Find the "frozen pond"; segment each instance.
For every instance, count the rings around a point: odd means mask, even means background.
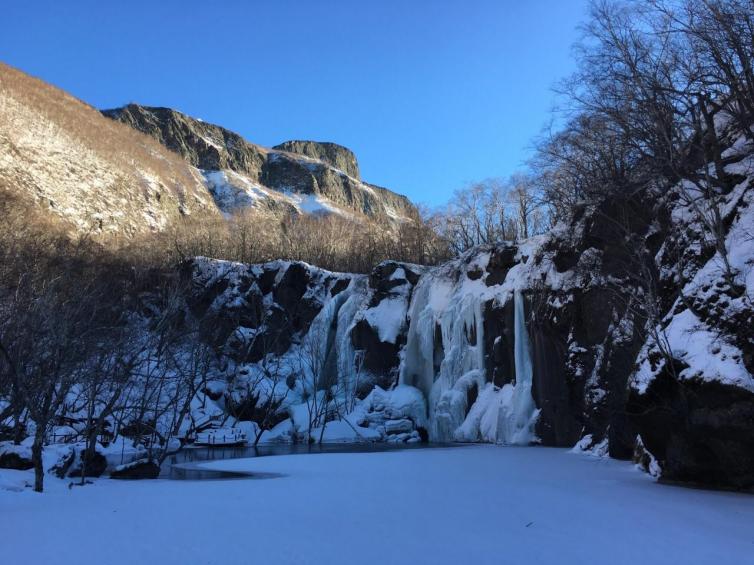
[[[299,454],[197,462],[209,471],[278,474],[275,480],[147,481],[98,480],[86,487],[69,489],[66,482],[49,479],[46,493],[0,491],[0,541],[3,563],[68,565],[89,561],[106,565],[143,563],[243,565],[254,564],[468,564],[664,564],[754,563],[754,496],[659,485],[626,462],[591,458],[552,448],[506,448],[486,445],[446,449],[415,449],[362,453]]]

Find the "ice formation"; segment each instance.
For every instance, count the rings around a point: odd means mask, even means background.
[[[485,367],[483,302],[491,298],[482,283],[465,279],[454,281],[443,273],[423,276],[415,291],[409,311],[410,323],[400,377],[401,384],[415,386],[423,392],[428,401],[429,437],[432,441],[485,441],[509,444],[528,444],[535,441],[534,427],[538,414],[532,395],[532,366],[523,295],[515,290],[515,384],[507,384],[500,388],[487,381]],[[502,301],[510,297],[510,293],[500,293],[494,299]]]
[[[516,378],[515,385],[506,384],[501,391],[501,406],[499,414],[497,440],[502,443],[514,445],[526,445],[535,441],[534,427],[539,412],[536,407],[532,395],[532,384],[533,370],[530,352],[530,345],[526,322],[524,299],[520,291],[516,291],[514,297],[515,338],[514,351]]]

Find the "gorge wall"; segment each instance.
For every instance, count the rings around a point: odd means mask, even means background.
[[[193,283],[194,312],[214,332],[213,343],[236,363],[258,363],[270,353],[293,366],[308,342],[319,344],[318,363],[323,385],[356,395],[353,424],[371,438],[397,439],[387,428],[400,426],[403,441],[418,436],[434,441],[472,441],[578,447],[635,459],[665,480],[738,488],[754,487],[754,321],[751,301],[754,294],[754,191],[751,154],[739,147],[728,152],[728,169],[736,183],[721,197],[725,226],[726,260],[708,239],[683,186],[650,188],[639,198],[612,197],[596,208],[581,210],[569,225],[560,225],[550,233],[523,241],[476,248],[445,264],[430,268],[391,262],[380,264],[370,276],[329,273],[302,263],[283,263],[249,266],[197,258],[186,267]],[[398,419],[375,413],[374,405],[390,405],[394,391],[399,398],[393,403]],[[647,327],[647,301],[660,303],[656,327]],[[282,414],[295,420],[295,407],[290,406]],[[724,262],[734,279],[725,277]]]

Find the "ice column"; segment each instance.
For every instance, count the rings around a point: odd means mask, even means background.
[[[526,322],[524,300],[519,290],[514,293],[514,358],[516,374],[516,381],[515,386],[507,385],[502,390],[501,409],[499,413],[497,441],[509,445],[528,445],[536,440],[534,429],[539,412],[532,396],[532,388],[533,370],[530,352],[530,345]]]

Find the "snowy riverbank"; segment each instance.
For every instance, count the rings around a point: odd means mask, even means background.
[[[750,562],[754,546],[754,499],[751,495],[685,489],[658,484],[626,463],[573,454],[560,449],[472,446],[448,449],[422,449],[391,452],[277,456],[206,463],[206,468],[283,474],[279,478],[196,481],[156,481],[128,482],[100,479],[88,487],[68,489],[66,482],[49,480],[48,493],[0,491],[0,543],[4,562],[33,565],[93,562],[108,565],[139,563],[150,564],[349,563],[476,563],[624,563],[649,565],[671,561],[692,564]],[[1,470],[0,475],[7,482],[18,472]]]

